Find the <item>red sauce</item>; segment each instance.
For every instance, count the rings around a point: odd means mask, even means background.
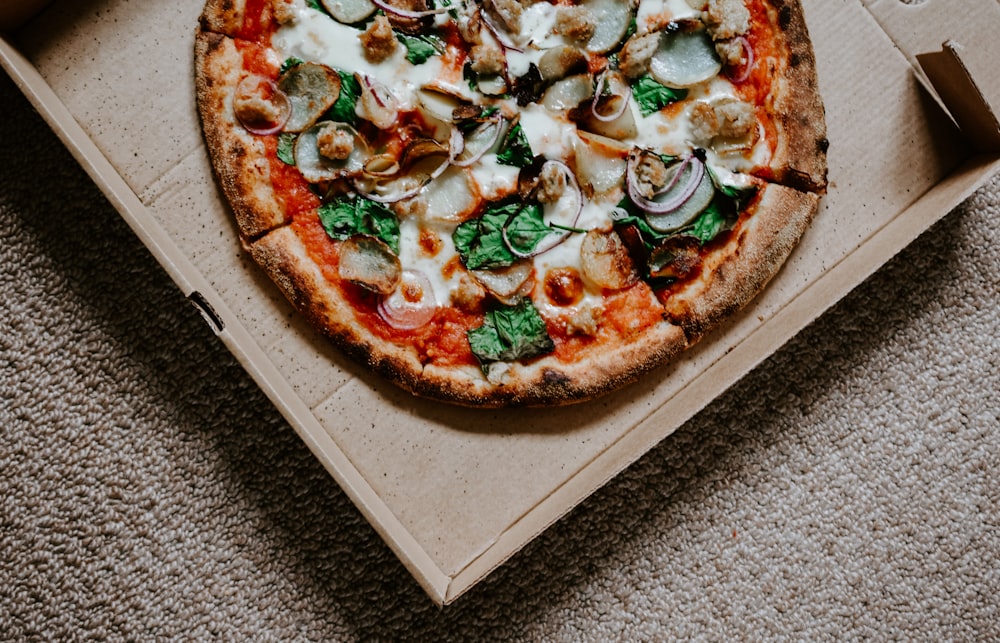
[[[557,359],[566,362],[571,362],[580,358],[582,351],[591,346],[598,345],[608,342],[614,343],[634,337],[663,320],[663,309],[652,295],[650,288],[644,282],[640,282],[627,290],[606,293],[603,312],[600,317],[600,326],[596,335],[572,334],[566,323],[548,323],[548,331],[556,346],[554,354]]]
[[[777,130],[771,115],[773,97],[771,92],[774,80],[784,74],[784,65],[789,54],[783,38],[775,38],[775,32],[772,26],[777,20],[776,10],[767,2],[750,2],[747,7],[751,14],[749,32],[746,36],[754,55],[754,66],[746,79],[736,84],[736,89],[741,98],[756,106],[756,115],[764,130],[764,137],[773,153],[776,147]],[[763,178],[770,178],[770,171],[755,172]]]
[[[479,364],[469,348],[466,332],[483,324],[483,316],[464,312],[458,309],[448,307],[439,309],[432,320],[421,328],[410,330],[397,329],[387,324],[377,311],[378,296],[359,287],[342,283],[340,287],[344,297],[354,309],[359,323],[380,338],[402,345],[409,345],[416,349],[422,363],[446,366]],[[324,269],[324,273],[337,271],[334,264],[328,264]],[[332,246],[327,239],[325,245]]]
[[[265,28],[270,26],[269,16],[264,15],[265,9],[270,7],[270,0],[245,0],[244,13],[244,21],[237,35],[238,38],[249,40],[261,40],[263,35],[269,39],[270,33],[264,33]]]

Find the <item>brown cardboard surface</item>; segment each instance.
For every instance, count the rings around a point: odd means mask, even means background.
[[[819,64],[820,82],[828,113],[831,187],[820,214],[782,272],[750,307],[683,357],[634,386],[595,402],[561,409],[482,412],[418,401],[348,362],[304,324],[240,249],[229,213],[214,184],[198,127],[191,76],[194,28],[203,0],[151,5],[120,0],[62,1],[50,7],[16,34],[17,47],[3,49],[5,63],[33,99],[186,293],[199,292],[221,321],[220,336],[272,398],[304,440],[436,601],[450,601],[690,417],[852,288],[994,172],[999,164],[994,156],[976,156],[920,84],[908,59],[862,1],[804,0]]]
[[[1000,149],[1000,77],[995,70],[996,61],[1000,59],[1000,41],[996,37],[996,29],[1000,22],[1000,3],[995,0],[965,0],[959,5],[942,1],[904,3],[899,0],[865,0],[866,6],[890,37],[918,71],[918,77],[943,108],[950,113],[957,123],[978,148],[995,151]]]

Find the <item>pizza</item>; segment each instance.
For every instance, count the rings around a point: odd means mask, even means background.
[[[799,0],[208,0],[196,30],[195,89],[206,146],[221,193],[231,209],[242,245],[302,316],[361,364],[418,396],[469,406],[556,405],[588,400],[631,383],[686,350],[748,303],[779,270],[816,213],[826,186],[828,143],[812,48]]]

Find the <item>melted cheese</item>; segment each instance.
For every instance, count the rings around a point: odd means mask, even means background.
[[[432,84],[489,104],[503,104],[507,113],[519,112],[520,123],[534,153],[550,159],[570,159],[581,147],[576,125],[563,113],[552,112],[536,102],[520,108],[512,101],[480,97],[455,78],[455,70],[445,70],[438,55],[417,66],[405,60],[406,50],[402,43],[388,59],[377,64],[366,59],[357,29],[339,23],[323,13],[299,4],[293,21],[281,27],[273,38],[273,45],[282,58],[294,57],[323,63],[346,72],[362,72],[379,80],[406,109],[418,107],[417,89]],[[404,268],[418,270],[429,276],[439,305],[448,305],[459,280],[455,270],[446,274],[441,268],[458,259],[451,235],[457,222],[438,219],[431,215],[403,217],[401,221],[400,260]],[[621,142],[629,147],[638,146],[676,155],[694,148],[690,108],[667,109],[642,118],[633,98],[630,107],[634,114],[638,134]],[[553,32],[557,6],[546,2],[534,2],[522,13],[523,36],[519,38],[522,51],[507,50],[508,70],[513,77],[522,76],[550,47],[567,42]],[[469,170],[483,199],[498,199],[515,191],[519,169],[498,163],[495,148]],[[637,32],[642,33],[660,28],[671,20],[699,17],[699,11],[691,7],[687,0],[640,0],[636,18]],[[744,176],[736,173],[767,161],[767,144],[760,143],[748,154],[744,152],[727,154],[709,150],[709,162],[717,172],[735,186],[744,182]],[[563,242],[533,259],[537,283],[541,285],[550,269],[568,267],[579,268],[583,234],[572,234]],[[609,213],[624,194],[619,186],[600,200],[586,203],[573,227],[582,229],[609,228]],[[589,286],[582,301],[569,309],[551,304],[538,287],[535,291],[535,305],[546,318],[553,319],[602,305],[600,291]],[[737,96],[733,85],[718,77],[690,89],[689,99],[709,102]],[[420,237],[428,231],[439,239],[434,255],[427,251]],[[451,19],[447,13],[435,17],[439,24]]]

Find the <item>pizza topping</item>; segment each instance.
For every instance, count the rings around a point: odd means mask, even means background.
[[[374,236],[360,234],[349,237],[340,244],[338,269],[341,279],[381,295],[388,295],[394,291],[401,280],[402,268],[398,257],[386,243]]]
[[[726,97],[710,103],[706,101],[697,101],[691,108],[692,135],[695,140],[707,144],[717,137],[728,139],[741,139],[747,137],[756,130],[756,124],[753,108],[749,103],[733,98]]]
[[[592,230],[584,236],[581,248],[581,274],[591,283],[600,289],[621,290],[638,283],[639,277],[627,248],[617,233],[613,231]]]
[[[543,284],[545,294],[552,303],[559,306],[569,306],[579,303],[584,295],[584,284],[579,272],[574,267],[562,267],[549,270],[546,275]]]
[[[344,24],[353,24],[358,23],[366,19],[376,11],[377,7],[369,0],[321,0],[323,6],[330,14],[334,19]]]
[[[647,74],[639,78],[633,86],[633,93],[642,116],[647,117],[658,112],[670,104],[686,98],[689,90],[668,87],[658,82]]]
[[[495,147],[504,128],[503,121],[499,114],[477,125],[464,136],[461,129],[457,127],[452,130],[450,142],[451,152],[451,163],[459,167],[468,167],[479,161],[484,155]]]
[[[315,183],[356,175],[363,170],[370,154],[367,144],[354,128],[347,124],[328,121],[322,121],[298,135],[294,147],[294,157],[295,165],[306,180]]]
[[[355,149],[355,134],[333,123],[327,123],[320,128],[317,137],[317,144],[320,154],[328,159],[342,161],[348,159]],[[366,163],[365,168],[370,164]]]
[[[233,100],[233,106],[236,117],[247,130],[258,135],[267,135],[280,132],[291,115],[291,104],[287,96],[271,81],[260,76],[250,75],[241,80],[236,89]]]
[[[537,61],[537,69],[542,80],[546,83],[551,83],[571,75],[584,73],[588,72],[588,59],[585,53],[577,47],[570,45],[559,45],[546,50]]]
[[[360,98],[356,108],[358,115],[372,123],[379,129],[389,129],[397,119],[399,106],[398,101],[384,85],[369,75],[358,73],[355,77],[361,89]]]
[[[532,263],[524,261],[519,261],[508,266],[489,270],[476,270],[471,272],[474,278],[495,298],[504,304],[511,305],[523,297],[529,294],[534,285]]]
[[[595,35],[597,24],[594,14],[585,6],[569,6],[557,6],[554,33],[563,35],[574,41],[588,41]]]
[[[541,98],[541,103],[544,107],[553,112],[567,112],[594,97],[594,84],[590,74],[577,74],[560,80],[552,84],[545,92]]]
[[[714,196],[714,186],[702,160],[697,154],[691,154],[669,164],[648,151],[636,149],[630,156],[626,176],[628,199],[642,211],[648,224],[658,232],[669,232],[683,227],[708,206]]]
[[[704,22],[715,38],[720,39],[726,39],[745,34],[749,29],[750,14],[742,0],[708,0],[704,13]]]
[[[392,55],[398,44],[395,34],[389,21],[384,15],[378,15],[365,31],[360,34],[359,36],[366,58],[373,63],[379,63],[384,61]]]
[[[660,44],[660,35],[658,31],[653,33],[637,34],[631,37],[625,44],[619,54],[619,69],[630,79],[638,78],[646,73],[652,58],[659,48]]]
[[[310,62],[305,62],[292,66],[283,73],[278,81],[278,86],[288,97],[291,103],[291,114],[284,126],[284,131],[293,132],[300,132],[312,126],[338,99],[341,88],[341,79],[338,73],[326,65]]]
[[[382,205],[367,199],[355,196],[344,195],[329,200],[317,209],[317,213],[323,227],[330,238],[343,241],[358,235],[378,237],[393,254],[398,254],[400,249],[400,229],[399,222],[395,214]]]
[[[719,40],[715,42],[716,49],[723,63],[730,71],[732,81],[738,84],[746,81],[753,69],[755,61],[754,51],[748,39],[744,35],[736,38],[725,40]]]
[[[606,70],[597,78],[595,95],[591,104],[591,112],[594,118],[605,123],[613,123],[622,118],[628,108],[631,95],[631,88],[624,76],[619,72],[611,70]],[[628,138],[628,134],[624,136],[617,136],[606,134],[613,138]],[[629,131],[629,135],[634,128],[634,118],[632,122],[633,126]]]
[[[656,81],[668,87],[681,88],[691,87],[714,77],[721,71],[721,62],[714,45],[706,30],[696,23],[672,23],[673,28],[661,32],[658,48],[649,61],[649,72]]]
[[[400,18],[413,20],[425,18],[446,12],[449,7],[443,6],[435,8],[426,8],[426,3],[421,2],[424,8],[420,9],[404,8],[386,0],[371,0],[372,3],[390,15]],[[393,0],[397,2],[400,0]]]
[[[586,48],[590,53],[601,54],[611,51],[626,38],[633,21],[637,3],[632,0],[584,0],[579,4],[588,10],[595,24],[595,28],[593,34],[586,44]]]
[[[379,314],[391,327],[402,330],[414,330],[429,323],[438,309],[432,284],[426,274],[420,271],[407,269],[401,272],[399,282],[391,293],[379,301],[377,308]]]
[[[467,332],[470,346],[473,353],[479,361],[486,375],[495,378],[507,370],[506,363],[540,356],[552,352],[555,346],[547,331],[544,321],[530,299],[524,298],[515,305],[501,307],[487,311],[483,325]],[[499,367],[494,367],[493,363],[499,363]]]
[[[654,279],[666,279],[673,280],[682,279],[693,273],[701,264],[701,256],[699,251],[701,244],[698,238],[686,235],[675,235],[664,240],[652,250],[648,259],[649,276]]]

